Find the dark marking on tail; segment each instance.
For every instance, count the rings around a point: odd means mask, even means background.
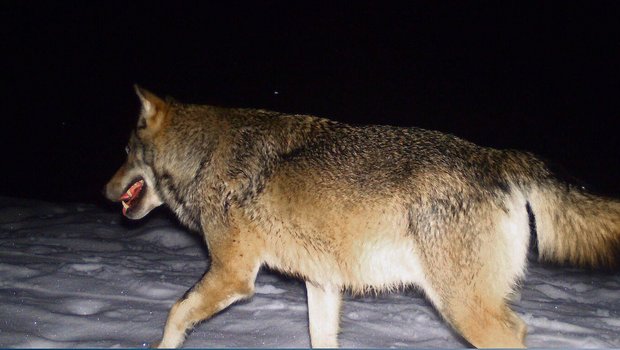
[[[538,238],[536,224],[536,219],[533,211],[529,202],[529,200],[526,204],[526,210],[528,215],[530,234],[530,241],[529,245],[531,254],[533,259],[538,260],[539,255]]]

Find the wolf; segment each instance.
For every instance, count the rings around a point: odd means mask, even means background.
[[[385,126],[355,126],[309,115],[291,115],[269,111],[186,104],[160,97],[136,85],[141,111],[126,148],[127,159],[103,189],[108,199],[121,202],[125,217],[139,220],[160,204],[166,204],[184,225],[203,236],[211,258],[209,271],[171,307],[158,348],[180,347],[189,329],[235,302],[253,296],[255,278],[262,265],[303,280],[306,286],[310,337],[312,347],[336,347],[342,291],[357,293],[388,291],[404,286],[418,286],[446,321],[472,345],[478,347],[525,347],[526,325],[507,305],[524,274],[532,224],[536,231],[540,260],[583,267],[617,269],[620,259],[620,200],[593,195],[586,188],[564,181],[543,161],[531,153],[482,147],[448,134],[416,128]]]

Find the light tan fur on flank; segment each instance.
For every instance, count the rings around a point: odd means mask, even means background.
[[[172,306],[159,347],[179,347],[192,327],[239,300],[253,296],[255,277],[263,264],[306,281],[310,334],[312,347],[336,347],[342,291],[360,293],[391,290],[411,284],[420,288],[449,324],[475,347],[525,347],[526,325],[506,304],[524,273],[530,236],[530,215],[535,220],[541,259],[587,267],[617,268],[620,243],[620,201],[596,196],[561,179],[534,155],[522,152],[484,148],[450,135],[420,129],[383,126],[353,126],[311,116],[289,115],[261,110],[223,108],[166,101],[145,90],[136,87],[143,108],[136,128],[129,139],[127,160],[106,186],[106,197],[124,203],[126,217],[139,219],[164,202],[187,227],[202,234],[210,252],[211,266],[203,278]]]

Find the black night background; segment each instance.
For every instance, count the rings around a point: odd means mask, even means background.
[[[100,190],[125,160],[125,147],[141,106],[132,85],[187,103],[269,109],[292,114],[310,114],[349,123],[413,126],[450,133],[483,146],[531,151],[597,193],[620,198],[620,1],[286,1],[0,0],[0,348],[144,348],[156,345],[173,304],[185,294],[186,316],[238,303],[193,329],[183,345],[188,348],[309,348],[312,329],[331,339],[335,315],[341,324],[338,340],[343,348],[461,348],[473,345],[522,344],[503,336],[528,331],[524,344],[533,348],[620,348],[620,276],[617,269],[599,271],[561,265],[565,256],[579,263],[612,263],[617,240],[612,234],[615,213],[598,202],[572,206],[539,196],[538,203],[550,202],[549,210],[528,203],[520,214],[514,209],[524,196],[496,197],[492,205],[470,205],[463,200],[432,202],[427,211],[395,215],[399,201],[373,216],[378,200],[367,211],[319,198],[326,210],[313,210],[295,196],[273,207],[273,221],[233,217],[228,232],[208,224],[199,235],[185,227],[165,207],[139,221],[123,218],[121,204],[106,201]],[[412,221],[428,212],[440,219],[419,225]],[[175,320],[169,324],[168,341],[180,337]],[[338,309],[338,298],[334,285],[344,290],[342,308]],[[550,264],[537,261],[537,257],[557,258]],[[323,323],[317,327],[310,326],[313,317]],[[236,300],[254,293],[250,300]]]
[[[620,2],[461,2],[457,1],[359,2],[224,2],[62,1],[1,1],[0,8],[2,89],[0,141],[3,157],[0,195],[21,198],[104,203],[99,190],[124,159],[124,145],[136,119],[139,104],[131,85],[137,83],[163,96],[170,95],[183,102],[272,109],[285,112],[313,114],[351,123],[377,123],[428,128],[448,132],[486,146],[528,150],[555,161],[599,192],[619,196],[620,36]]]

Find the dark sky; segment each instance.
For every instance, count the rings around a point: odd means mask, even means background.
[[[449,132],[486,146],[529,150],[560,163],[573,174],[600,191],[620,195],[620,127],[620,2],[460,2],[338,2],[256,1],[252,2],[126,1],[17,1],[0,3],[0,60],[2,88],[0,146],[4,153],[0,195],[61,201],[100,202],[100,188],[123,161],[125,144],[139,107],[131,86],[135,82],[162,95],[171,95],[181,101],[243,107],[268,108],[286,112],[314,114],[350,123],[378,123],[429,128]]]

